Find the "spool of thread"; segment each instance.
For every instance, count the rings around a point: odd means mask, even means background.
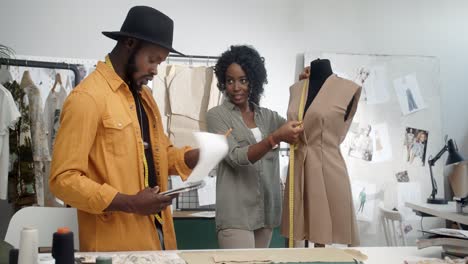
[[[112,264],[112,258],[108,256],[98,256],[96,259],[96,264]]]
[[[18,264],[18,260],[19,250],[17,249],[11,249],[9,253],[9,264]]]
[[[55,264],[74,264],[74,249],[73,236],[73,232],[70,231],[68,227],[62,227],[57,230],[53,235],[52,248],[52,255],[55,260]]]
[[[20,239],[20,243],[18,259],[18,264],[26,264],[37,263],[38,259],[38,233],[37,229],[29,227],[24,227],[21,232]]]

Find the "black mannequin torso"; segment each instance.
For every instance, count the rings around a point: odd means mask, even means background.
[[[310,71],[308,92],[307,99],[305,104],[304,113],[305,114],[307,110],[310,106],[328,77],[333,74],[332,67],[331,69],[330,61],[325,59],[316,59],[310,63]]]
[[[310,63],[310,69],[308,93],[307,99],[305,104],[304,113],[305,114],[322,87],[323,85],[330,75],[334,74],[333,73],[329,59],[316,59]],[[345,120],[347,120],[353,102],[354,100],[354,96],[348,106],[345,116]]]

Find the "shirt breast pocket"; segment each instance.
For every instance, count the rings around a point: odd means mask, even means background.
[[[103,125],[105,129],[104,135],[105,139],[106,147],[109,152],[118,155],[122,155],[127,153],[129,145],[133,135],[131,125],[132,122],[130,118],[125,116],[117,117],[108,116],[103,119]]]
[[[245,135],[233,133],[232,134],[235,139],[237,143],[240,147],[244,147],[250,145],[248,138]]]

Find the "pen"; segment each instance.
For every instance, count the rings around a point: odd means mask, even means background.
[[[226,136],[224,137],[228,137],[231,133],[233,129],[231,128],[230,127],[224,135]]]

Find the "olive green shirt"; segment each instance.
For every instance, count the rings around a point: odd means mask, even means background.
[[[227,137],[229,148],[228,154],[219,164],[217,170],[216,211],[216,230],[231,229],[255,230],[264,227],[272,228],[280,225],[281,211],[281,193],[279,169],[279,149],[271,150],[259,160],[252,164],[249,160],[247,154],[249,146],[257,143],[252,132],[244,123],[240,110],[233,104],[226,99],[222,105],[215,107],[208,111],[207,116],[208,131],[214,133],[224,133],[232,127],[232,133]],[[264,139],[286,122],[277,112],[254,105],[254,120]]]

